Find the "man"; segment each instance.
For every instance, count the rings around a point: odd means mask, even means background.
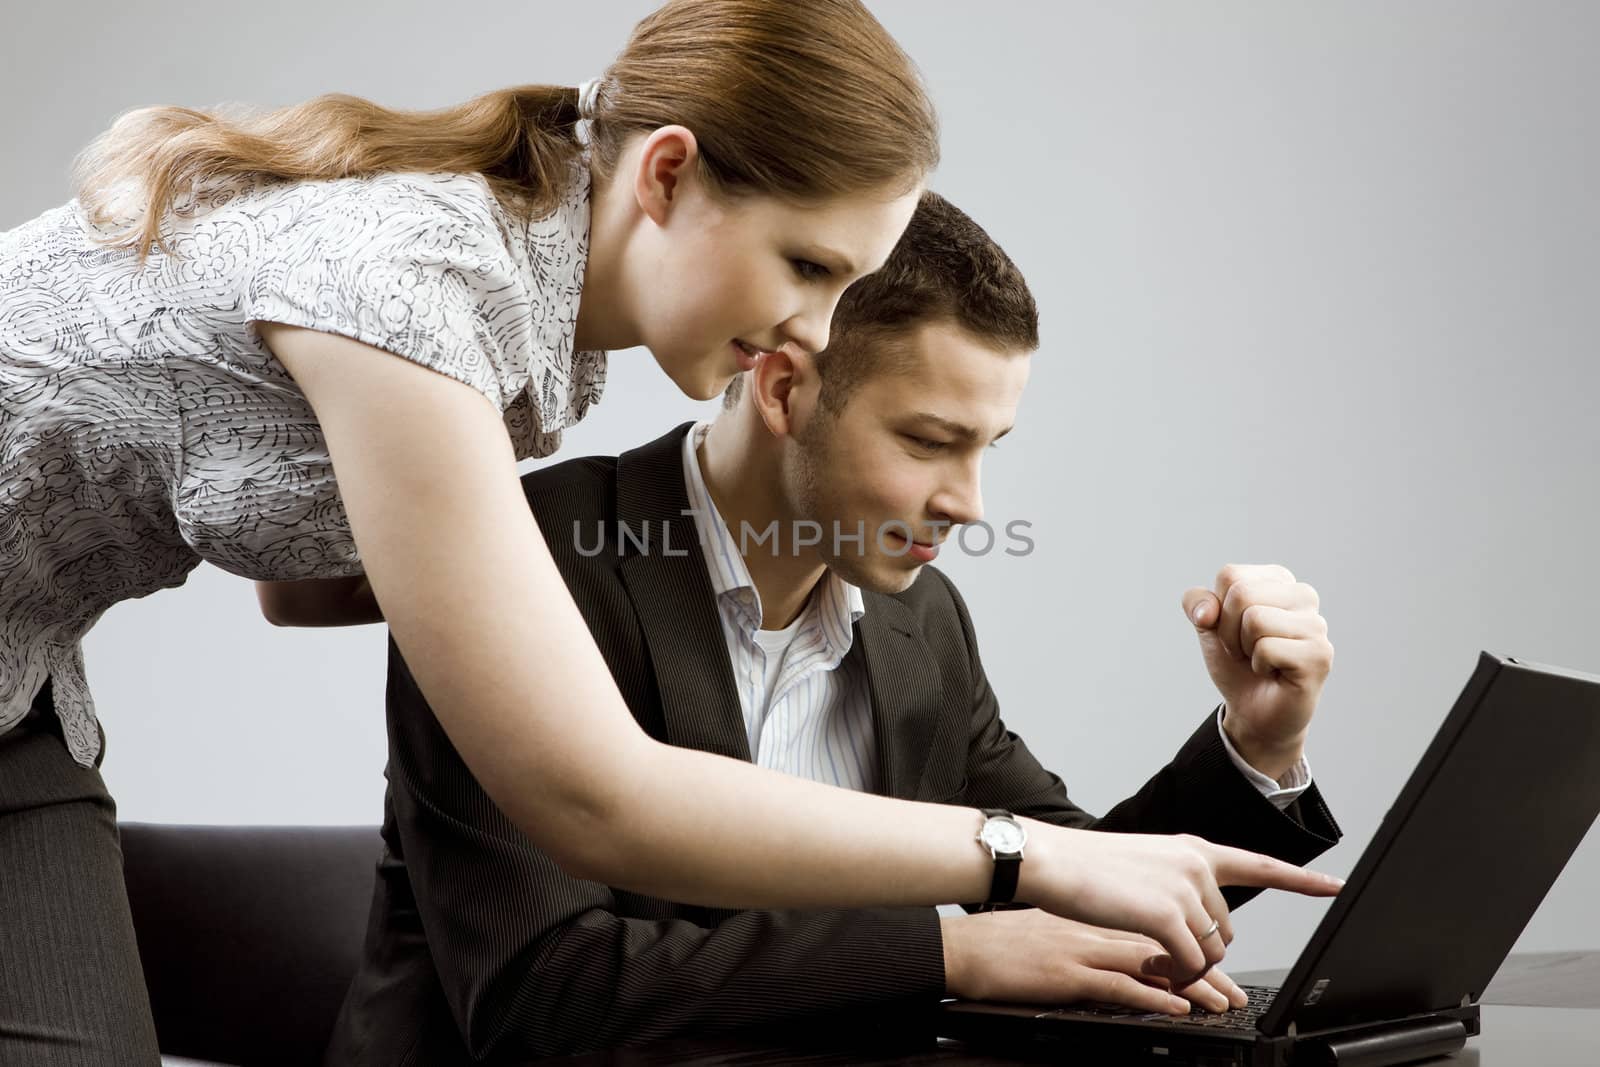
[[[928,193],[889,264],[845,293],[826,353],[771,353],[738,381],[714,424],[680,429],[619,457],[562,462],[523,479],[530,506],[631,710],[654,737],[859,790],[1015,813],[1063,825],[1201,836],[1303,863],[1335,843],[1339,832],[1303,763],[1304,736],[1332,658],[1314,592],[1280,567],[1226,567],[1213,590],[1192,589],[1183,597],[1225,708],[1211,710],[1171,764],[1100,821],[1082,812],[1001,721],[965,606],[948,578],[928,565],[953,527],[980,520],[979,469],[984,449],[1010,429],[1037,341],[1035,305],[1018,271],[978,226],[941,198]],[[484,795],[447,740],[391,642],[389,782],[381,862],[364,965],[342,1013],[329,1063],[494,1062],[831,1011],[933,1002],[943,995],[1048,1001],[1109,998],[1156,1011],[1188,1007],[1142,968],[1154,943],[1028,910],[942,917],[929,908],[732,912],[685,906],[570,878],[526,840]],[[1240,995],[1230,979],[1217,974],[1180,992],[1213,1011]]]

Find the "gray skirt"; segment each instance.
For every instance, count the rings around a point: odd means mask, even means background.
[[[97,769],[79,767],[65,746],[47,682],[34,701],[28,716],[0,737],[0,1064],[67,1065],[159,1064],[157,1042],[126,895],[114,804]]]

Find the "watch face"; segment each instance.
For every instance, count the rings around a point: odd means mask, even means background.
[[[985,845],[997,852],[1004,853],[1015,853],[1021,851],[1026,841],[1026,833],[1019,824],[1011,820],[997,817],[989,819],[984,825],[982,831],[982,839]]]

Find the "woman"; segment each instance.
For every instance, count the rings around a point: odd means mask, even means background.
[[[113,806],[96,772],[105,744],[84,684],[80,637],[110,604],[179,583],[201,559],[262,582],[365,578],[451,740],[491,797],[535,842],[579,876],[708,906],[859,906],[985,899],[995,863],[975,842],[976,812],[854,794],[648,739],[633,723],[555,570],[519,490],[515,461],[548,453],[600,392],[606,349],[644,345],[685,394],[708,399],[765,350],[822,348],[839,293],[887,257],[937,156],[935,118],[908,59],[855,0],[675,0],[644,21],[583,105],[589,143],[580,143],[580,93],[555,86],[504,90],[436,115],[399,114],[341,96],[238,122],[167,107],[126,117],[88,153],[76,201],[0,236],[0,900],[0,1062],[154,1062],[155,1045],[120,878]],[[1089,922],[1150,933],[1173,955],[1174,978],[1214,964],[1230,934],[1219,882],[1327,892],[1337,884],[1274,861],[1192,840],[1093,834],[1033,825],[1018,898]]]

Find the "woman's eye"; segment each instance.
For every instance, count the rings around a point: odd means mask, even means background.
[[[828,268],[820,264],[801,258],[792,258],[791,263],[797,274],[808,280],[815,280],[827,277],[830,273]]]

